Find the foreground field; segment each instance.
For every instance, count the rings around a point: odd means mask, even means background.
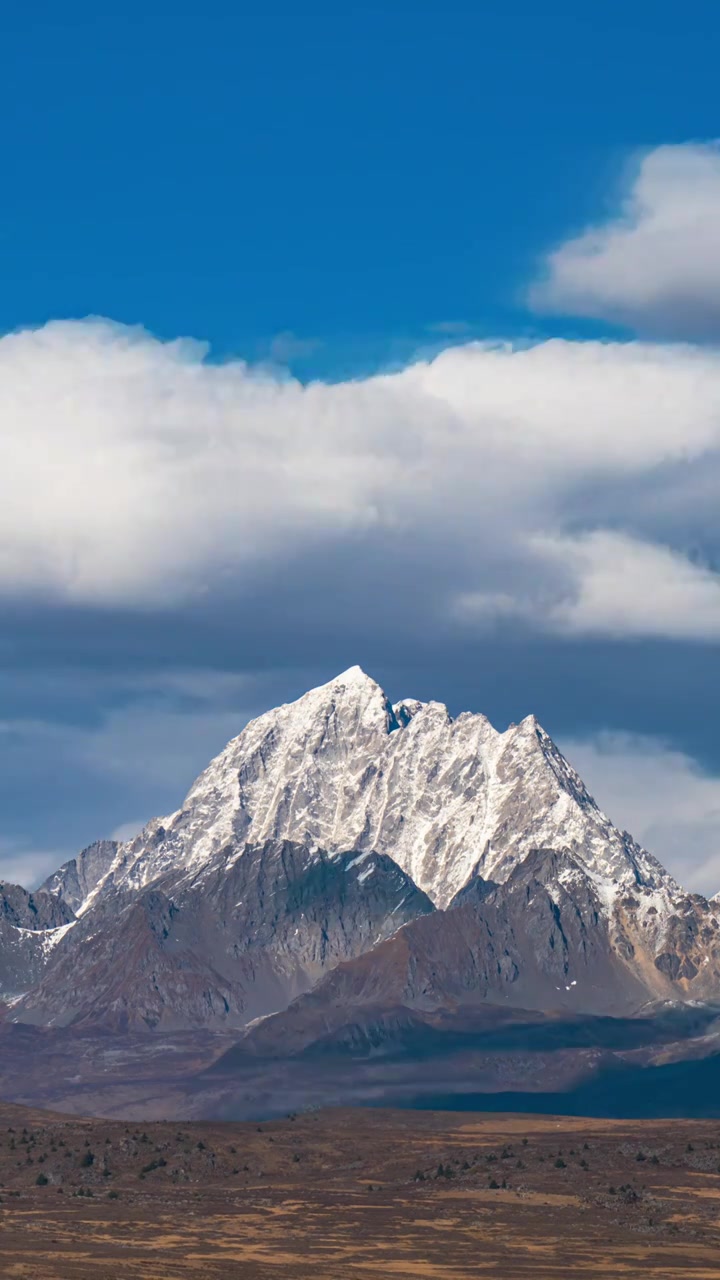
[[[713,1122],[620,1122],[538,1117],[348,1110],[313,1113],[264,1124],[140,1124],[70,1120],[11,1106],[0,1108],[0,1275],[45,1280],[191,1280],[238,1277],[244,1280],[339,1280],[405,1276],[462,1280],[479,1276],[549,1280],[575,1276],[720,1278],[720,1125]]]

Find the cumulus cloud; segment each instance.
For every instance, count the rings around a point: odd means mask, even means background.
[[[575,594],[550,607],[547,619],[559,630],[578,635],[657,636],[680,639],[692,635],[700,639],[720,639],[720,577],[703,566],[694,564],[675,551],[610,531],[599,531],[572,538],[542,539],[541,546],[574,573],[577,589]]]
[[[542,278],[530,289],[530,304],[539,310],[607,319],[639,329],[681,336],[703,337],[720,334],[720,145],[715,142],[707,144],[665,145],[644,154],[633,165],[617,214],[557,247],[546,259]]]
[[[304,601],[328,599],[327,574],[345,572],[344,600],[366,609],[373,578],[398,599],[421,589],[427,606],[463,624],[502,618],[568,634],[715,636],[720,578],[687,559],[688,536],[700,518],[711,566],[719,531],[715,489],[702,479],[720,460],[720,352],[683,346],[553,341],[527,347],[470,342],[392,373],[339,384],[308,384],[239,362],[213,364],[202,346],[188,341],[167,343],[106,322],[88,320],[17,333],[0,339],[0,419],[3,424],[3,465],[0,469],[0,595],[88,607],[163,610],[231,597],[240,604],[274,575],[302,585]],[[619,487],[627,499],[618,511]]]
[[[584,739],[570,739],[560,744],[601,807],[617,825],[627,830],[659,859],[687,889],[710,896],[720,890],[720,777],[706,772],[690,756],[657,739],[641,735],[621,733],[603,733]]]

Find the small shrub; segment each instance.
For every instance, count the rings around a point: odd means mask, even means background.
[[[554,1167],[557,1169],[563,1169],[567,1167],[566,1163],[562,1157],[558,1156],[554,1163]]]
[[[49,1181],[48,1177],[42,1172],[37,1175],[36,1181],[36,1186],[44,1186],[48,1185]]]

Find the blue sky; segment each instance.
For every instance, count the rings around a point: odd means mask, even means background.
[[[520,295],[540,251],[594,217],[609,198],[629,149],[715,136],[718,15],[712,0],[678,6],[655,1],[584,3],[323,4],[161,3],[156,0],[38,3],[5,7],[0,55],[3,176],[1,329],[97,313],[170,337],[185,333],[210,341],[216,353],[260,353],[283,330],[328,344],[311,369],[334,375],[344,366],[404,355],[437,322],[466,321],[485,334],[546,332],[546,324],[522,311]]]
[[[396,696],[435,697],[506,723],[533,709],[579,764],[602,804],[698,889],[720,885],[720,694],[716,676],[720,618],[720,305],[720,172],[717,88],[720,18],[716,3],[606,3],[340,4],[38,3],[0,15],[0,172],[0,400],[5,456],[0,483],[0,871],[30,881],[81,845],[175,807],[196,772],[250,716],[359,660]]]

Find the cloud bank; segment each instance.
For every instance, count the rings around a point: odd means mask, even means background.
[[[720,335],[720,144],[663,145],[643,155],[633,166],[616,215],[560,245],[546,260],[543,277],[529,292],[530,304],[538,310],[617,321],[640,331],[695,337]]]
[[[354,578],[369,557],[381,564],[384,590],[424,591],[433,608],[465,628],[503,620],[564,634],[716,638],[720,633],[720,578],[713,567],[720,529],[713,477],[720,479],[720,352],[686,346],[553,341],[526,348],[470,342],[393,373],[345,383],[302,385],[289,376],[235,362],[212,364],[201,344],[165,341],[102,321],[56,323],[0,339],[0,419],[4,426],[0,472],[0,596],[87,607],[165,610],[231,597],[237,601],[270,574],[288,571],[307,587],[321,584],[331,558]]]

